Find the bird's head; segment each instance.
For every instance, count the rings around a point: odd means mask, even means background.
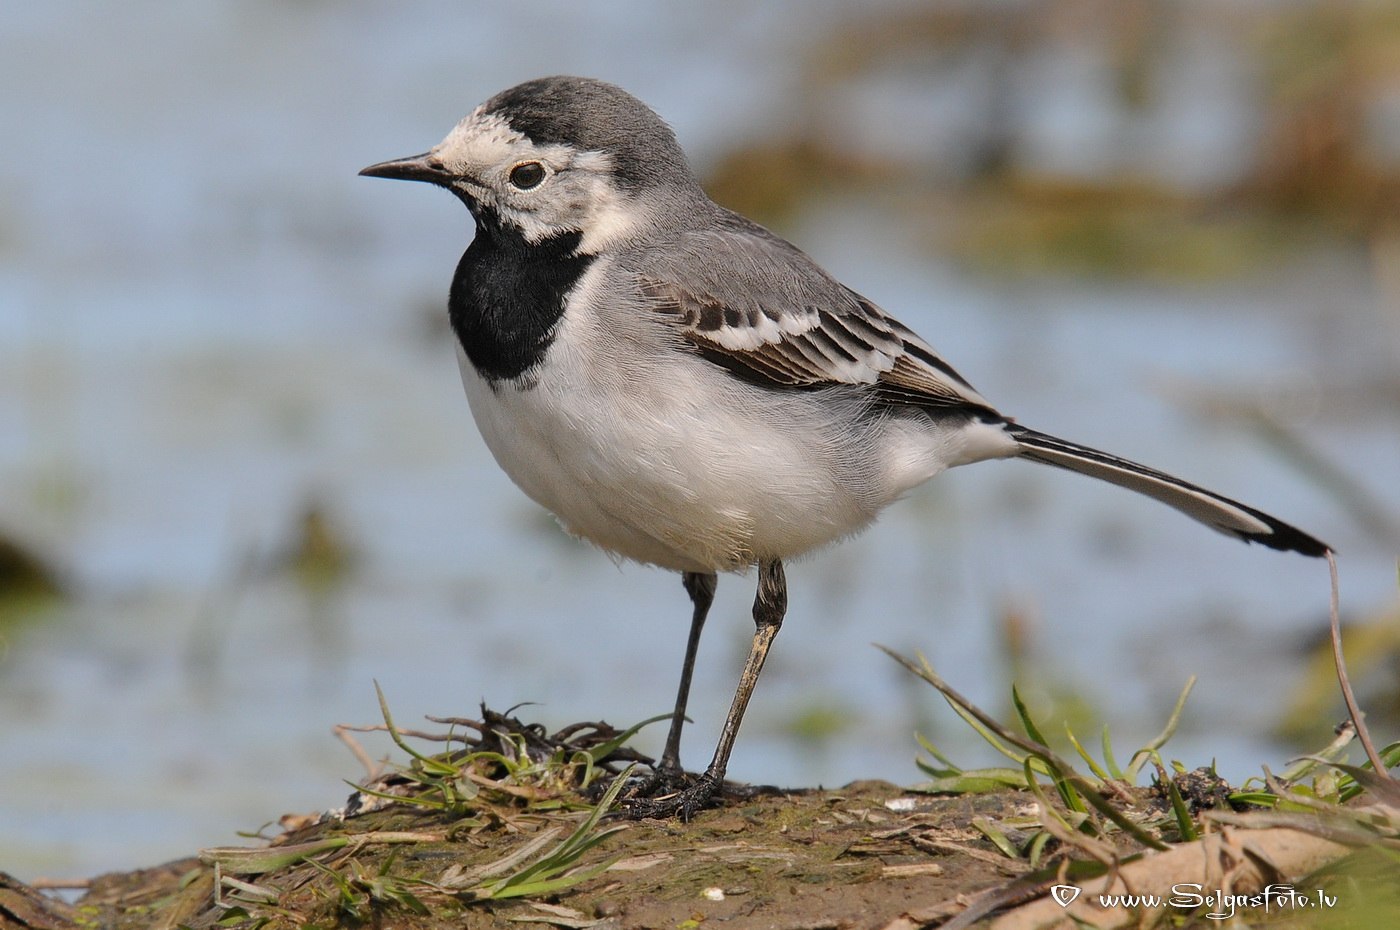
[[[666,221],[667,216],[684,216],[705,199],[670,127],[644,103],[616,86],[596,79],[559,76],[532,80],[502,92],[476,108],[437,145],[424,154],[371,165],[359,173],[366,176],[425,181],[451,190],[470,207],[481,231],[504,230],[533,245],[561,235],[581,234],[579,252],[596,253]]]

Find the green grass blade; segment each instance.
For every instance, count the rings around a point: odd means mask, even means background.
[[[1199,834],[1185,802],[1176,783],[1159,762],[1156,766],[1159,780],[1165,789],[1169,798],[1180,837],[1182,842],[1190,842],[1196,840]]]
[[[1003,790],[1007,788],[1024,789],[1025,785],[1021,770],[1008,768],[988,768],[984,769],[961,771],[954,775],[937,776],[929,781],[914,786],[909,790],[930,794],[943,794],[956,795],[989,793]]]
[[[376,679],[374,684],[382,716],[393,743],[424,766],[425,770],[437,775],[455,776],[459,769],[415,750],[403,738],[394,723],[384,693]]]
[[[1029,757],[1024,768],[1024,775],[1027,787],[1036,798],[1044,815],[1051,817],[1060,823],[1068,830],[1076,829],[1065,818],[1058,808],[1051,802],[1042,784],[1034,776],[1034,772],[1030,766]]]
[[[1028,737],[1043,746],[1050,746],[1042,734],[1032,718],[1016,686],[1013,683],[1012,690],[1013,703],[1018,717]]]
[[[962,774],[962,769],[954,763],[931,742],[922,735],[916,732],[915,737],[917,744],[946,767],[940,770],[921,759],[916,759],[916,765],[928,774],[935,777],[948,777]]]
[[[968,710],[952,699],[945,693],[943,697],[950,707],[986,742],[994,749],[1008,759],[1018,764],[1023,764],[1028,756],[1013,749],[982,723]]]
[[[1186,701],[1197,680],[1193,674],[1187,681],[1177,700],[1169,719],[1161,732],[1135,753],[1129,764],[1127,771],[1130,782],[1135,783],[1137,775],[1145,763],[1150,760],[1152,754],[1161,749],[1175,733]]]
[[[585,880],[587,870],[570,874],[580,857],[608,836],[628,827],[622,824],[599,830],[598,825],[602,817],[612,806],[635,766],[628,766],[613,782],[599,802],[572,833],[551,850],[526,867],[494,883],[474,890],[477,896],[490,899],[516,897],[535,892],[520,891],[524,888],[536,888],[547,884],[553,891]]]
[[[1017,860],[1021,858],[1021,853],[1000,828],[983,817],[974,817],[971,821],[971,825],[980,832],[1005,856],[1010,859]]]
[[[543,831],[516,850],[504,857],[481,868],[474,876],[479,879],[487,879],[508,871],[528,860],[546,846],[562,832],[562,828],[558,827]],[[514,876],[508,876],[504,881],[508,881]]]
[[[1053,837],[1049,832],[1042,830],[1034,835],[1027,845],[1025,854],[1032,869],[1038,869],[1046,845]]]
[[[1066,807],[1075,813],[1088,814],[1088,807],[1083,797],[1069,778],[1066,773],[1062,771],[1050,760],[1042,760],[1049,770],[1049,774],[1055,787]]]
[[[1066,722],[1065,731],[1071,744],[1096,777],[1105,782],[1110,780],[1108,773],[1102,768],[1080,743]]]
[[[636,724],[619,734],[614,738],[589,749],[585,753],[595,765],[620,748],[633,737],[643,728],[657,722],[672,720],[672,715],[668,713],[654,716],[646,719]]]
[[[346,784],[352,787],[356,791],[370,796],[426,809],[444,811],[448,809],[448,804],[423,796],[394,794],[373,789],[348,780],[344,780]],[[441,788],[436,782],[419,782],[429,787]]]
[[[1152,836],[1118,810],[1100,793],[1098,788],[1079,775],[1067,764],[1060,765],[1053,751],[1015,734],[969,702],[935,673],[924,657],[918,666],[886,647],[876,644],[880,649],[913,674],[933,686],[964,719],[973,718],[982,725],[973,727],[979,732],[995,732],[1000,742],[1021,747],[1027,753],[1021,763],[1028,787],[1036,795],[1049,814],[1064,822],[1064,818],[1050,806],[1042,788],[1034,776],[1038,769],[1048,775],[1049,765],[1057,765],[1064,779],[1096,810],[1142,844],[1159,851],[1169,848],[1164,842]],[[1015,753],[1005,753],[1015,759]]]
[[[1117,763],[1112,748],[1109,725],[1105,723],[1101,735],[1101,744],[1105,766],[1114,779],[1120,781],[1126,780],[1124,773]]]
[[[251,849],[236,847],[217,847],[200,850],[199,859],[206,864],[218,864],[222,872],[237,875],[247,875],[262,874],[299,863],[313,856],[345,847],[351,842],[348,837],[340,836],[296,845],[261,849]]]

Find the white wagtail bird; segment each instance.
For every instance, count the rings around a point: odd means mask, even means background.
[[[1329,549],[1319,540],[1263,512],[1149,467],[1018,425],[991,405],[925,341],[868,299],[844,286],[788,241],[708,199],[668,124],[638,98],[600,80],[556,75],[519,84],[481,104],[428,153],[365,167],[361,175],[428,182],[453,192],[471,211],[476,229],[451,282],[448,308],[467,397],[486,444],[511,479],[574,534],[619,557],[679,571],[694,608],[673,719],[659,764],[666,791],[634,802],[634,814],[687,816],[709,803],[723,780],[737,730],[787,606],[783,561],[863,530],[892,501],[948,468],[989,459],[1018,457],[1088,475],[1152,497],[1222,533],[1272,548],[1320,557]],[[721,572],[743,571],[758,567],[754,639],[712,759],[704,774],[690,781],[680,769],[679,744],[698,641]]]

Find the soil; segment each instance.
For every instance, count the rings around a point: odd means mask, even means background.
[[[413,834],[421,841],[344,847],[270,872],[235,876],[259,893],[246,894],[225,875],[219,903],[215,898],[215,868],[196,856],[154,868],[97,877],[71,908],[44,899],[19,907],[16,887],[0,891],[0,928],[146,928],[277,927],[518,928],[521,920],[572,927],[675,928],[711,923],[734,928],[834,928],[916,926],[954,915],[978,891],[1004,885],[1029,870],[1025,861],[1004,857],[971,823],[977,817],[999,822],[1027,815],[1031,796],[1021,793],[945,798],[913,795],[885,782],[859,782],[838,790],[777,792],[701,813],[688,823],[655,820],[630,823],[585,855],[584,864],[617,860],[602,874],[561,893],[520,901],[470,902],[429,892],[415,880],[435,881],[452,865],[466,869],[501,858],[562,819],[571,830],[579,814],[522,814],[516,822],[458,836],[440,814],[392,807],[362,816],[293,830],[276,839],[279,847],[348,835]],[[376,897],[374,881],[385,877],[412,891],[423,912],[387,890]]]
[[[482,721],[431,718],[458,736],[392,731],[413,762],[375,777],[339,811],[282,817],[283,834],[246,847],[209,849],[162,866],[96,877],[69,904],[0,873],[0,930],[266,930],[506,928],[529,922],[569,928],[698,930],[702,925],[730,928],[911,930],[930,926],[963,927],[999,911],[1017,927],[1137,924],[1143,915],[1094,911],[1045,895],[1059,881],[1162,885],[1154,870],[1240,888],[1314,872],[1343,855],[1345,848],[1282,824],[1232,835],[1229,826],[1151,857],[1129,858],[1143,849],[1124,831],[1100,829],[1087,836],[1067,826],[1075,816],[1041,817],[1037,803],[1055,803],[1053,795],[1008,789],[952,796],[914,792],[885,782],[863,781],[835,790],[782,790],[728,785],[718,805],[689,820],[631,820],[598,812],[655,779],[613,779],[625,767],[653,762],[625,746],[629,736],[603,724],[577,724],[553,734],[482,707]],[[1112,785],[1114,816],[1128,816],[1140,838],[1166,850],[1158,826],[1172,809],[1164,791]],[[1229,789],[1206,771],[1177,774],[1178,806],[1214,810]],[[1363,871],[1339,875],[1352,897],[1400,907],[1386,879],[1356,893]],[[430,758],[409,747],[407,737],[464,746]],[[1392,859],[1371,870],[1391,877]]]

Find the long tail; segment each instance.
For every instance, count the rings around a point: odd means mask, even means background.
[[[1021,457],[1087,475],[1133,490],[1162,502],[1221,533],[1283,551],[1294,551],[1319,558],[1331,549],[1326,544],[1294,527],[1258,510],[1172,476],[1125,459],[1014,424],[1007,424],[1006,429],[1022,447]]]

